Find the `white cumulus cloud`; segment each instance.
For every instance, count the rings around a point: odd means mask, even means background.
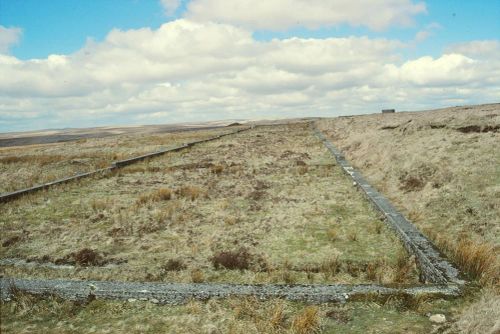
[[[160,0],[160,3],[164,9],[167,16],[172,16],[180,5],[180,0]]]
[[[0,131],[19,130],[34,128],[101,125],[106,124],[174,122],[238,118],[283,117],[352,114],[377,111],[382,106],[391,105],[398,109],[426,108],[456,103],[494,102],[500,100],[500,70],[498,41],[479,41],[453,46],[440,56],[403,59],[399,54],[405,44],[394,40],[357,37],[315,39],[295,38],[260,41],[252,37],[252,31],[227,24],[180,19],[164,24],[157,29],[112,30],[102,42],[89,42],[80,50],[70,55],[51,55],[45,59],[21,60],[9,55],[0,56]],[[482,49],[482,54],[471,50],[471,46]]]
[[[269,0],[265,1],[245,0],[193,0],[188,4],[186,17],[197,21],[212,21],[233,24],[253,30],[265,29],[270,30],[285,30],[289,28],[301,26],[313,29],[344,24],[355,26],[363,26],[376,30],[384,29],[390,26],[407,26],[413,24],[413,16],[427,12],[424,2],[415,3],[410,0],[360,0],[356,1],[348,0]]]
[[[482,80],[483,78],[479,76],[476,67],[477,61],[460,54],[453,53],[444,55],[436,59],[428,56],[424,57],[404,63],[401,69],[401,75],[404,80],[419,85],[432,86],[455,85],[465,84],[478,79]]]
[[[458,53],[466,55],[473,57],[488,58],[500,60],[500,40],[478,40],[476,41],[466,42],[453,45],[450,46],[446,49],[447,53]]]
[[[416,43],[422,42],[426,40],[433,35],[434,35],[435,31],[442,28],[440,24],[434,22],[432,23],[427,25],[421,30],[416,33],[414,39]]]
[[[10,28],[0,25],[0,54],[7,54],[12,46],[16,45],[19,42],[22,35],[22,29],[16,27],[12,27]]]

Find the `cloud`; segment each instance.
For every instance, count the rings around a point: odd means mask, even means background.
[[[90,41],[79,51],[70,55],[51,55],[44,59],[22,61],[10,55],[0,55],[0,129],[4,131],[51,127],[90,126],[109,124],[158,123],[236,118],[282,117],[351,114],[378,111],[380,107],[389,105],[399,109],[425,108],[462,103],[494,102],[500,98],[500,70],[498,41],[479,41],[452,46],[441,56],[405,60],[398,55],[405,44],[394,40],[359,37],[315,39],[293,38],[283,40],[259,41],[252,37],[252,31],[230,25],[181,19],[164,24],[157,29],[113,30],[99,43]],[[483,50],[477,54],[472,48]]]
[[[362,0],[358,1],[346,0],[273,0],[265,1],[243,0],[192,0],[187,7],[186,18],[198,21],[212,21],[231,24],[247,28],[251,30],[285,30],[295,27],[306,27],[312,29],[348,24],[352,26],[362,26],[377,30],[381,30],[391,26],[408,26],[412,24],[414,16],[426,12],[426,5],[422,2],[415,3],[409,0]]]
[[[424,41],[433,35],[434,35],[435,31],[442,28],[442,26],[435,22],[425,26],[425,28],[417,32],[415,36],[414,40],[417,44]]]
[[[180,0],[160,0],[160,3],[164,9],[167,16],[173,16],[180,5]]]
[[[476,41],[473,41],[455,44],[450,46],[445,49],[446,53],[458,53],[474,57],[495,59],[495,55],[497,60],[500,59],[500,41],[496,40],[480,40]]]
[[[8,28],[1,25],[0,26],[0,54],[7,54],[12,46],[16,45],[19,42],[22,35],[22,29],[15,27]]]
[[[478,62],[461,54],[452,53],[444,55],[436,59],[428,56],[424,57],[404,63],[400,70],[401,77],[408,82],[420,86],[454,86],[466,84],[470,84],[478,80],[480,83],[484,78],[478,75],[477,66]]]

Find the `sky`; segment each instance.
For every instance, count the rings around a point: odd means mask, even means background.
[[[76,127],[191,122],[226,119],[250,119],[313,116],[334,116],[377,112],[381,109],[416,110],[458,105],[500,102],[500,0],[467,1],[357,0],[99,0],[0,0],[0,132]]]

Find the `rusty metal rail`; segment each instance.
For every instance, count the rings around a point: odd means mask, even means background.
[[[72,176],[56,180],[50,182],[11,192],[0,194],[0,203],[8,202],[28,194],[49,188],[56,185],[59,185],[85,178],[101,174],[107,173],[119,168],[122,168],[128,165],[171,152],[179,151],[200,143],[216,140],[226,136],[235,134],[250,129],[250,127],[246,127],[234,131],[200,140],[193,141],[182,145],[155,152],[150,153],[127,159],[113,162],[111,166],[93,171],[82,173]]]
[[[191,146],[190,143],[189,144],[185,144],[177,147],[167,149],[151,153],[146,154],[139,156],[127,159],[116,161],[113,162],[111,168],[121,168],[129,165],[135,163],[142,161],[146,159],[154,157],[165,154],[166,153],[178,151],[186,148]]]
[[[20,197],[27,194],[46,189],[53,186],[62,184],[100,174],[104,174],[105,173],[110,172],[116,167],[108,167],[89,172],[78,174],[73,176],[60,179],[54,181],[31,187],[11,192],[0,194],[0,203],[10,201]]]

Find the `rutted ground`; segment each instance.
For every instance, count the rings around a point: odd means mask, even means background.
[[[158,134],[131,134],[100,138],[82,139],[71,142],[0,148],[0,193],[13,191],[48,182],[61,178],[109,166],[115,160],[119,160],[157,151],[191,141],[233,131],[234,127],[217,129]]]
[[[96,180],[87,180],[2,206],[2,243],[15,240],[2,249],[2,257],[31,259],[42,262],[76,264],[76,269],[31,268],[19,266],[2,266],[6,276],[33,277],[61,277],[146,281],[263,283],[336,282],[346,283],[375,282],[416,282],[416,270],[391,232],[386,230],[375,211],[334,164],[333,158],[311,132],[307,123],[284,126],[259,128],[128,167],[109,177]]]

